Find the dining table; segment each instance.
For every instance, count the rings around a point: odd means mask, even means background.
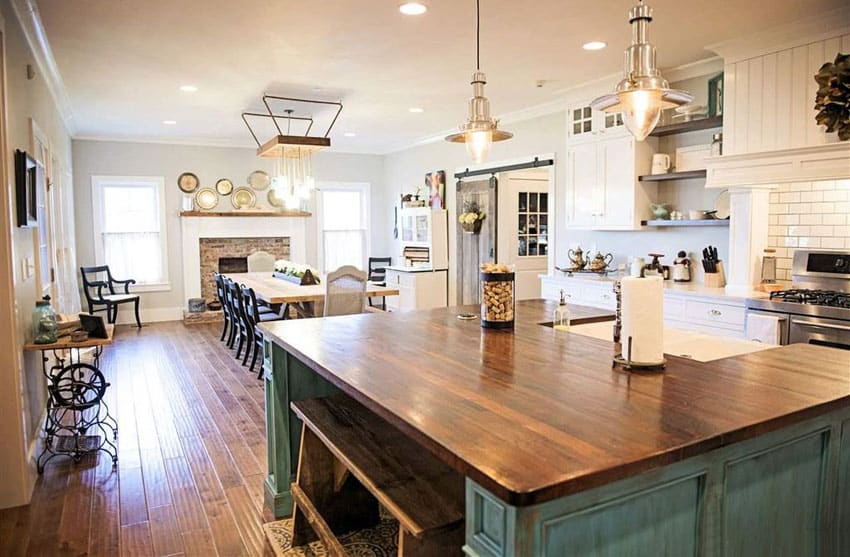
[[[276,277],[272,273],[264,272],[248,272],[246,273],[233,273],[226,275],[232,280],[254,290],[257,300],[270,306],[287,305],[295,311],[299,317],[312,317],[322,314],[315,304],[323,304],[325,297],[325,284],[305,285],[300,285],[285,279]],[[400,290],[379,283],[367,282],[365,293],[366,298],[393,296],[398,295]]]

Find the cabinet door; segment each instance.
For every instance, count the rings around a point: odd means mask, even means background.
[[[572,207],[567,207],[567,214],[573,215],[571,225],[578,226],[590,226],[596,223],[596,215],[600,212],[598,208],[598,192],[599,188],[597,154],[597,146],[595,142],[571,146],[568,150],[568,185],[572,187]]]
[[[597,130],[598,124],[596,120],[596,115],[589,105],[579,105],[570,109],[568,116],[568,131],[571,138],[591,137]]]
[[[634,172],[634,140],[630,135],[604,141],[599,144],[601,162],[601,181],[604,189],[604,204],[600,217],[600,223],[609,226],[634,226],[635,177]]]

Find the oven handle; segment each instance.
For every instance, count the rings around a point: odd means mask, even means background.
[[[850,326],[846,326],[815,322],[802,320],[792,320],[792,324],[796,324],[813,327],[830,329],[846,331],[850,331]]]

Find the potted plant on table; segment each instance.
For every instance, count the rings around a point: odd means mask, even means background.
[[[464,202],[463,208],[463,212],[459,215],[458,220],[464,232],[473,234],[477,234],[481,232],[482,223],[486,216],[484,212],[481,211],[477,201]]]

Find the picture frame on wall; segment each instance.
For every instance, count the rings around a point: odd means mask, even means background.
[[[722,116],[723,112],[723,102],[724,74],[721,73],[708,80],[708,117]]]
[[[446,178],[444,170],[431,172],[426,174],[425,179],[425,184],[429,192],[429,206],[434,209],[445,209],[445,193],[446,189],[445,182]]]
[[[15,156],[16,211],[17,223],[18,227],[25,228],[37,226],[37,196],[39,181],[43,179],[44,173],[39,171],[39,165],[28,153],[16,149]]]

